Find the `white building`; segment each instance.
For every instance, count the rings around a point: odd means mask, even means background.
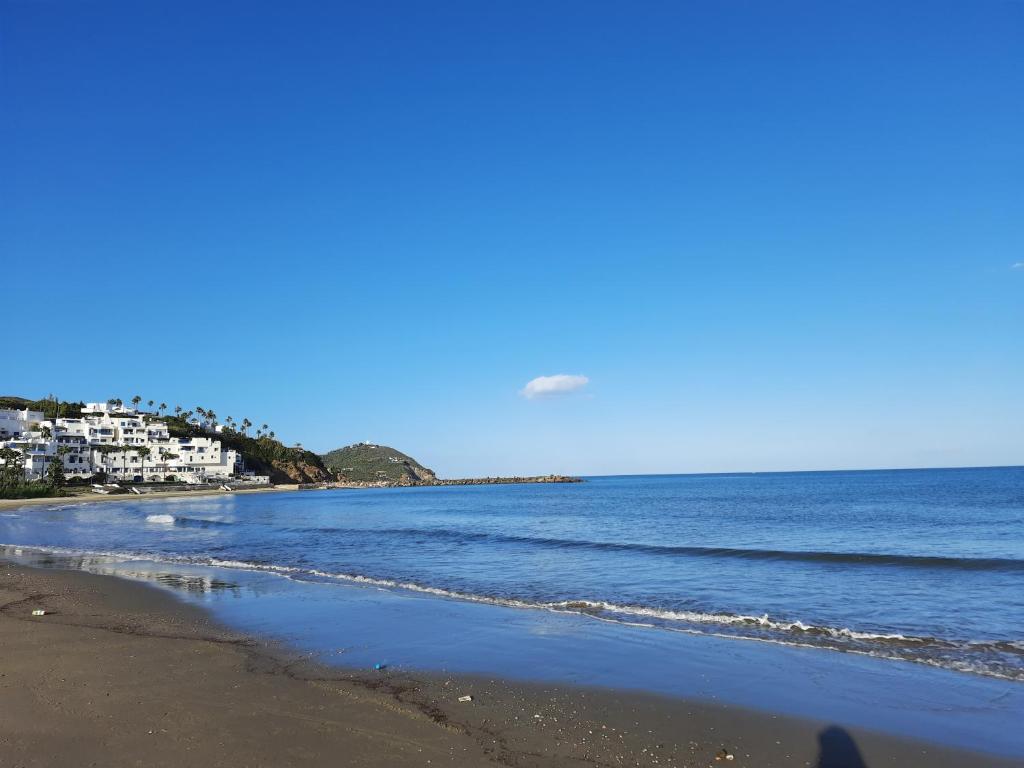
[[[10,409],[0,409],[0,440],[4,440],[18,437],[23,433],[29,432],[44,420],[44,414],[38,411]]]
[[[0,428],[8,426],[8,436],[0,439],[0,444],[24,452],[26,479],[39,479],[45,476],[48,466],[60,456],[67,476],[86,478],[100,472],[106,473],[109,480],[133,482],[163,481],[170,476],[185,482],[223,481],[242,472],[241,458],[236,451],[222,447],[221,441],[210,437],[175,438],[170,436],[167,424],[127,408],[91,403],[83,408],[83,416],[76,418],[43,419],[43,413],[0,411]],[[8,417],[9,412],[20,415]]]

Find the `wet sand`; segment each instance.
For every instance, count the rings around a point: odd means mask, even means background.
[[[457,677],[325,668],[260,639],[243,636],[213,623],[206,613],[148,585],[79,572],[28,568],[2,563],[0,567],[0,747],[3,765],[30,766],[90,765],[205,766],[580,766],[815,766],[819,768],[898,766],[1011,766],[1012,761],[936,747],[830,723],[796,719],[701,702],[600,689],[513,683],[491,678]],[[34,608],[48,611],[44,617],[31,616]],[[734,759],[715,759],[725,749]]]

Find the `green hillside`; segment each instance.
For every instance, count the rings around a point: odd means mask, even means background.
[[[370,482],[383,481],[402,484],[432,483],[437,479],[432,471],[422,466],[413,458],[387,446],[360,443],[331,451],[321,457],[325,466],[334,472],[338,479],[355,482]]]

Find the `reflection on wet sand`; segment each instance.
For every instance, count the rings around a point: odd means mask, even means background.
[[[181,574],[164,572],[155,574],[139,573],[128,573],[129,576],[146,579],[150,578],[168,587],[192,593],[203,594],[222,591],[228,591],[236,593],[240,592],[239,586],[233,583],[214,578],[195,576],[186,576]]]
[[[15,557],[20,562],[37,567],[87,571],[101,575],[112,575],[144,581],[154,582],[171,589],[197,595],[228,593],[241,598],[242,588],[236,583],[206,574],[190,574],[168,569],[164,563],[160,569],[149,567],[132,567],[131,563],[118,560],[108,556],[60,554],[37,552],[20,548],[0,547],[0,553],[8,557]]]

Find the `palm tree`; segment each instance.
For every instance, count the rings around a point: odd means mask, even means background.
[[[179,416],[182,412],[183,410],[182,406],[178,405],[176,405],[174,409],[175,416]]]
[[[163,448],[159,448],[159,455],[161,464],[165,473],[169,471],[168,462],[179,457],[179,455],[169,451],[165,451]]]
[[[158,407],[158,412],[162,415],[163,411],[165,411],[168,407],[166,403],[162,402],[161,402]]]
[[[217,423],[217,416],[214,411],[210,410],[206,412],[206,418],[209,423],[212,427],[216,427]]]
[[[117,405],[118,401],[116,398],[111,398],[107,400],[107,404],[112,407],[116,405]]]
[[[24,475],[23,479],[30,479],[34,473],[34,461],[33,454],[34,448],[30,438],[26,438],[25,445],[18,448],[21,452],[24,470],[27,474]]]
[[[273,431],[272,430],[269,434],[269,436],[272,440],[273,439],[276,437],[276,433]]]
[[[265,423],[264,422],[261,426],[261,429],[264,433],[268,431],[269,428],[267,424]]]
[[[248,418],[243,418],[242,425],[243,430],[243,434],[247,434],[247,429],[253,425]]]
[[[150,448],[144,446],[136,449],[136,452],[141,460],[140,473],[144,482],[145,478],[145,462],[152,452]]]
[[[119,398],[115,399],[115,404],[117,408],[122,408],[123,406],[123,400]]]
[[[131,400],[132,403],[136,410],[137,410],[140,403],[141,403],[142,399],[140,395],[135,395]]]
[[[107,475],[107,467],[110,463],[108,457],[114,448],[113,446],[102,444],[94,447],[94,448],[100,455],[100,466],[98,472]]]

